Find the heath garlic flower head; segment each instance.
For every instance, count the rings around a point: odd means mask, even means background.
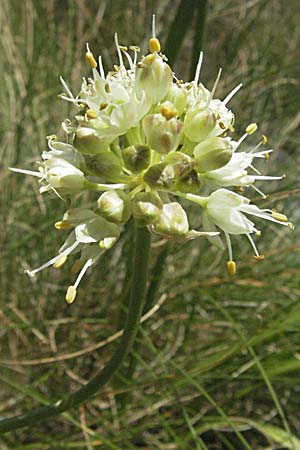
[[[39,177],[41,193],[52,191],[69,205],[73,205],[55,225],[58,230],[66,230],[70,233],[56,255],[40,267],[26,272],[31,276],[51,265],[57,269],[74,257],[71,273],[77,276],[67,291],[66,299],[69,304],[74,301],[80,281],[85,273],[100,257],[116,243],[126,222],[133,216],[138,226],[147,227],[151,233],[179,242],[204,236],[214,245],[224,249],[222,234],[229,253],[228,270],[231,276],[235,271],[230,235],[246,235],[257,259],[262,259],[252,237],[260,233],[253,219],[263,219],[293,228],[284,214],[252,205],[248,198],[228,189],[238,189],[240,193],[246,187],[251,187],[263,195],[255,185],[255,181],[282,178],[262,175],[253,164],[256,159],[268,159],[272,150],[263,148],[268,142],[264,135],[257,146],[249,151],[242,150],[244,140],[258,129],[253,122],[247,127],[243,136],[236,140],[232,137],[234,115],[227,105],[242,85],[237,86],[222,100],[214,98],[221,70],[211,92],[199,82],[203,56],[201,52],[194,80],[189,82],[178,81],[161,50],[153,22],[153,34],[149,42],[149,53],[138,60],[139,47],[133,46],[121,46],[115,36],[116,49],[119,62],[111,71],[105,74],[100,56],[97,62],[87,44],[86,59],[91,68],[91,77],[84,78],[80,92],[75,97],[65,82],[61,79],[65,92],[58,97],[73,104],[75,111],[74,117],[63,122],[62,126],[66,136],[66,143],[58,142],[55,136],[48,136],[49,151],[43,151],[37,171],[17,169],[11,170]],[[178,198],[192,202],[199,207],[203,230],[191,230],[187,213]],[[76,205],[76,196],[86,190],[98,191],[102,193],[92,208]]]

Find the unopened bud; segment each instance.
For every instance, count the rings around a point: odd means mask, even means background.
[[[148,192],[142,192],[137,194],[136,194],[133,200],[132,205],[132,212],[134,217],[136,221],[139,226],[146,226],[155,222],[159,217],[162,211],[163,206],[162,202],[158,196],[152,193]]]
[[[99,198],[97,202],[99,210],[98,208],[97,212],[98,212],[109,221],[117,224],[124,223],[128,221],[131,215],[131,204],[129,196],[124,192],[120,190],[105,191]]]
[[[133,145],[124,149],[122,152],[123,159],[127,169],[131,170],[134,173],[138,173],[145,169],[149,166],[150,162],[151,151],[149,146],[143,145]]]
[[[182,122],[174,118],[168,120],[161,114],[150,114],[152,115],[147,115],[143,121],[143,128],[147,141],[148,145],[154,150],[162,154],[166,154],[168,153],[177,147],[180,141],[181,133],[183,126]]]
[[[175,172],[174,167],[170,164],[163,163],[159,163],[151,166],[144,175],[143,178],[144,180],[151,188],[161,190],[172,190],[175,181],[174,176],[175,178]]]
[[[173,105],[177,112],[178,116],[179,116],[183,113],[185,108],[186,108],[187,102],[187,94],[185,90],[179,85],[172,83],[164,99],[165,104],[167,101],[169,102]]]
[[[145,94],[152,100],[152,104],[159,102],[163,98],[164,98],[172,83],[173,79],[172,72],[170,68],[156,52],[144,57],[141,63],[137,65],[135,77],[135,90],[139,96]]]
[[[194,142],[198,142],[207,138],[212,132],[216,126],[217,122],[216,118],[214,114],[210,109],[206,108],[207,109],[199,109],[192,111],[187,112],[184,122],[184,133],[190,140]]]
[[[76,132],[73,143],[74,147],[82,153],[85,154],[96,154],[107,149],[108,144],[114,139],[112,138],[99,136],[96,130],[86,127],[79,127]]]
[[[179,238],[184,236],[188,233],[189,229],[189,225],[187,215],[185,211],[182,207],[178,202],[171,202],[163,205],[163,209],[161,214],[158,220],[153,224],[152,228],[156,233],[172,238]]]
[[[197,169],[200,173],[218,169],[226,165],[230,160],[232,156],[233,150],[229,140],[222,138],[217,137],[213,137],[205,140],[196,146],[194,150],[194,154],[197,164]]]

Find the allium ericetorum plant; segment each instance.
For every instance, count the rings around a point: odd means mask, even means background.
[[[65,120],[62,125],[67,142],[58,142],[54,135],[48,137],[49,150],[42,153],[42,161],[37,172],[18,169],[12,170],[39,177],[41,193],[52,191],[71,206],[55,226],[59,230],[70,230],[70,234],[55,256],[40,267],[26,272],[31,276],[49,266],[60,268],[70,256],[75,258],[71,271],[79,274],[66,293],[66,301],[71,304],[75,299],[80,281],[87,270],[108,250],[117,242],[126,222],[133,216],[138,227],[147,227],[150,232],[178,242],[205,236],[214,245],[224,249],[224,241],[228,249],[228,271],[232,276],[236,270],[231,244],[230,235],[245,235],[252,247],[255,259],[262,259],[252,236],[261,234],[249,217],[253,216],[293,228],[286,216],[273,210],[259,208],[243,195],[244,187],[251,187],[263,195],[255,185],[256,180],[268,180],[282,178],[262,175],[252,164],[255,159],[268,159],[272,149],[265,149],[267,138],[263,135],[260,141],[252,150],[245,152],[242,147],[245,139],[257,130],[257,124],[251,123],[237,141],[231,137],[234,127],[234,115],[227,105],[242,85],[237,86],[222,100],[214,98],[220,72],[211,92],[199,82],[202,57],[201,52],[194,79],[188,83],[178,80],[161,52],[161,47],[153,25],[153,35],[149,42],[149,54],[138,59],[140,48],[120,46],[115,36],[119,65],[105,75],[100,56],[97,63],[87,44],[86,59],[92,70],[92,76],[84,79],[79,93],[76,97],[61,78],[65,91],[60,98],[72,103],[76,111],[74,118]],[[198,205],[202,220],[203,230],[191,230],[186,211],[178,199],[185,199]],[[76,207],[76,200],[70,199],[86,190],[102,192],[93,208]]]

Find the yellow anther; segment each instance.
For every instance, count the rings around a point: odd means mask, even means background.
[[[106,102],[102,102],[99,107],[100,112],[101,111],[104,110],[107,106],[108,104]]]
[[[89,119],[93,119],[97,118],[97,115],[95,111],[91,109],[89,109],[86,111],[86,115]]]
[[[80,259],[76,259],[71,268],[71,274],[75,275],[76,274],[77,274],[82,267],[83,265],[83,261],[80,260]]]
[[[46,136],[46,139],[52,141],[56,140],[57,138],[57,136],[53,134],[51,135]]]
[[[149,50],[151,53],[160,52],[161,48],[161,47],[160,43],[158,39],[153,37],[154,38],[149,39]]]
[[[257,124],[256,123],[252,123],[248,125],[245,130],[248,135],[250,135],[254,133],[258,128]]]
[[[76,288],[72,285],[70,285],[67,290],[66,296],[65,298],[68,304],[69,304],[73,303],[76,297],[77,292]]]
[[[269,153],[265,153],[264,156],[265,160],[268,161],[270,157]]]
[[[258,237],[262,236],[261,235],[261,231],[257,230],[259,231],[255,232],[255,235]]]
[[[144,58],[144,59],[142,63],[146,64],[145,65],[145,67],[148,67],[146,66],[152,64],[155,60],[155,56],[154,54],[150,54],[148,55]]]
[[[288,226],[291,231],[293,231],[295,227],[294,228],[294,224],[290,222],[288,222]]]
[[[226,128],[225,124],[223,122],[219,122],[219,125],[221,129],[225,130]]]
[[[90,51],[87,51],[85,56],[86,58],[86,60],[92,68],[96,68],[97,67],[97,63],[93,55]]]
[[[110,84],[105,84],[105,91],[108,93],[112,92],[111,91],[109,85]]]
[[[258,261],[262,260],[266,257],[263,255],[253,255],[253,258]]]
[[[66,96],[67,95],[63,92],[57,95],[58,100],[59,99],[64,99]]]
[[[128,49],[128,48],[129,47],[120,45],[118,46],[120,50],[125,51],[129,50]]]
[[[281,222],[286,222],[284,223],[288,222],[288,220],[287,216],[281,213],[279,213],[273,210],[272,213],[272,217],[277,220]]]
[[[262,135],[262,144],[265,145],[267,144],[268,140],[267,136],[266,135]]]
[[[169,120],[176,117],[178,114],[177,110],[175,109],[171,110],[171,109],[165,106],[162,106],[160,109],[160,113],[168,120]]]
[[[231,261],[233,260],[227,262],[227,269],[228,273],[230,276],[234,276],[236,273],[236,265],[235,261]]]
[[[66,230],[71,228],[73,226],[69,223],[71,222],[65,221],[59,221],[54,224],[56,225],[54,225],[57,230]]]
[[[57,269],[58,269],[63,266],[63,265],[67,260],[67,256],[65,255],[59,255],[54,264],[53,265],[54,268]]]
[[[129,46],[129,49],[133,51],[139,52],[140,51],[140,47],[136,46]]]
[[[232,132],[234,132],[235,131],[235,127],[234,129],[233,125],[230,125],[229,127],[229,131]]]
[[[237,192],[242,193],[244,193],[245,190],[244,187],[240,186],[236,188]]]

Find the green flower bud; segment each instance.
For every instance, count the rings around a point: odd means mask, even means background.
[[[152,188],[159,190],[172,190],[174,183],[175,172],[174,168],[171,164],[167,165],[166,163],[159,163],[151,166],[143,176],[144,181]]]
[[[188,233],[189,229],[189,225],[187,215],[185,211],[180,204],[176,202],[172,202],[163,205],[163,209],[161,214],[158,220],[151,227],[154,232],[162,235],[168,237],[175,238],[179,238],[184,236]]]
[[[182,151],[176,151],[178,152],[173,152],[167,155],[164,160],[164,163],[171,164],[174,168],[176,175],[180,177],[188,175],[194,167],[195,163],[194,159],[187,155],[187,154],[180,152]]]
[[[89,175],[95,176],[103,178],[107,181],[118,182],[122,181],[124,177],[121,167],[119,159],[111,150],[107,149],[99,154],[95,155],[85,155],[86,170]]]
[[[143,121],[143,128],[146,138],[148,145],[153,149],[162,154],[167,154],[178,146],[181,137],[181,133],[183,126],[182,122],[172,117],[169,121],[161,114],[153,114],[145,117]]]
[[[158,220],[162,210],[163,205],[162,202],[158,196],[152,193],[148,192],[143,192],[136,194],[133,200],[132,205],[132,213],[137,222],[138,226],[146,226],[153,223]]]
[[[174,191],[179,191],[183,193],[196,193],[200,190],[201,184],[197,173],[195,170],[191,170],[187,175],[181,177],[175,181],[174,186]]]
[[[184,124],[184,133],[190,140],[194,142],[198,142],[203,140],[207,138],[216,126],[217,122],[216,118],[214,114],[210,109],[206,108],[207,109],[200,109],[188,111],[185,117]]]
[[[79,151],[84,154],[98,154],[103,151],[107,149],[108,145],[115,139],[115,135],[105,135],[99,136],[96,130],[86,127],[79,127],[76,132],[73,143],[74,147]],[[103,130],[100,131],[103,133]]]
[[[212,137],[207,139],[196,146],[194,150],[194,154],[196,162],[197,171],[201,173],[209,171],[218,169],[224,166],[229,162],[231,158],[233,153],[233,149],[231,144],[229,140],[225,138],[216,137]]]
[[[123,159],[126,167],[134,173],[138,173],[145,169],[149,166],[150,162],[151,151],[149,147],[145,145],[131,145],[123,150],[122,153]]]
[[[187,103],[187,94],[185,90],[179,85],[178,85],[174,83],[173,82],[164,99],[164,101],[168,101],[172,103],[176,109],[178,113],[179,117],[183,112],[186,107]]]
[[[200,187],[200,181],[198,177],[197,173],[194,169],[195,162],[192,158],[185,154],[181,152],[172,152],[171,154],[167,155],[164,161],[167,165],[172,165],[174,172],[174,178],[173,191],[180,191],[184,193],[195,193],[199,191]]]
[[[135,75],[135,91],[139,94],[143,95],[143,91],[152,101],[152,104],[159,102],[166,94],[170,87],[173,81],[173,77],[171,69],[156,52],[155,54],[150,54],[143,58],[143,60],[137,65]]]
[[[129,195],[124,192],[120,190],[105,191],[99,198],[97,202],[98,208],[97,212],[101,214],[104,218],[111,222],[118,224],[124,223],[128,221],[131,215],[131,204],[130,200]]]

